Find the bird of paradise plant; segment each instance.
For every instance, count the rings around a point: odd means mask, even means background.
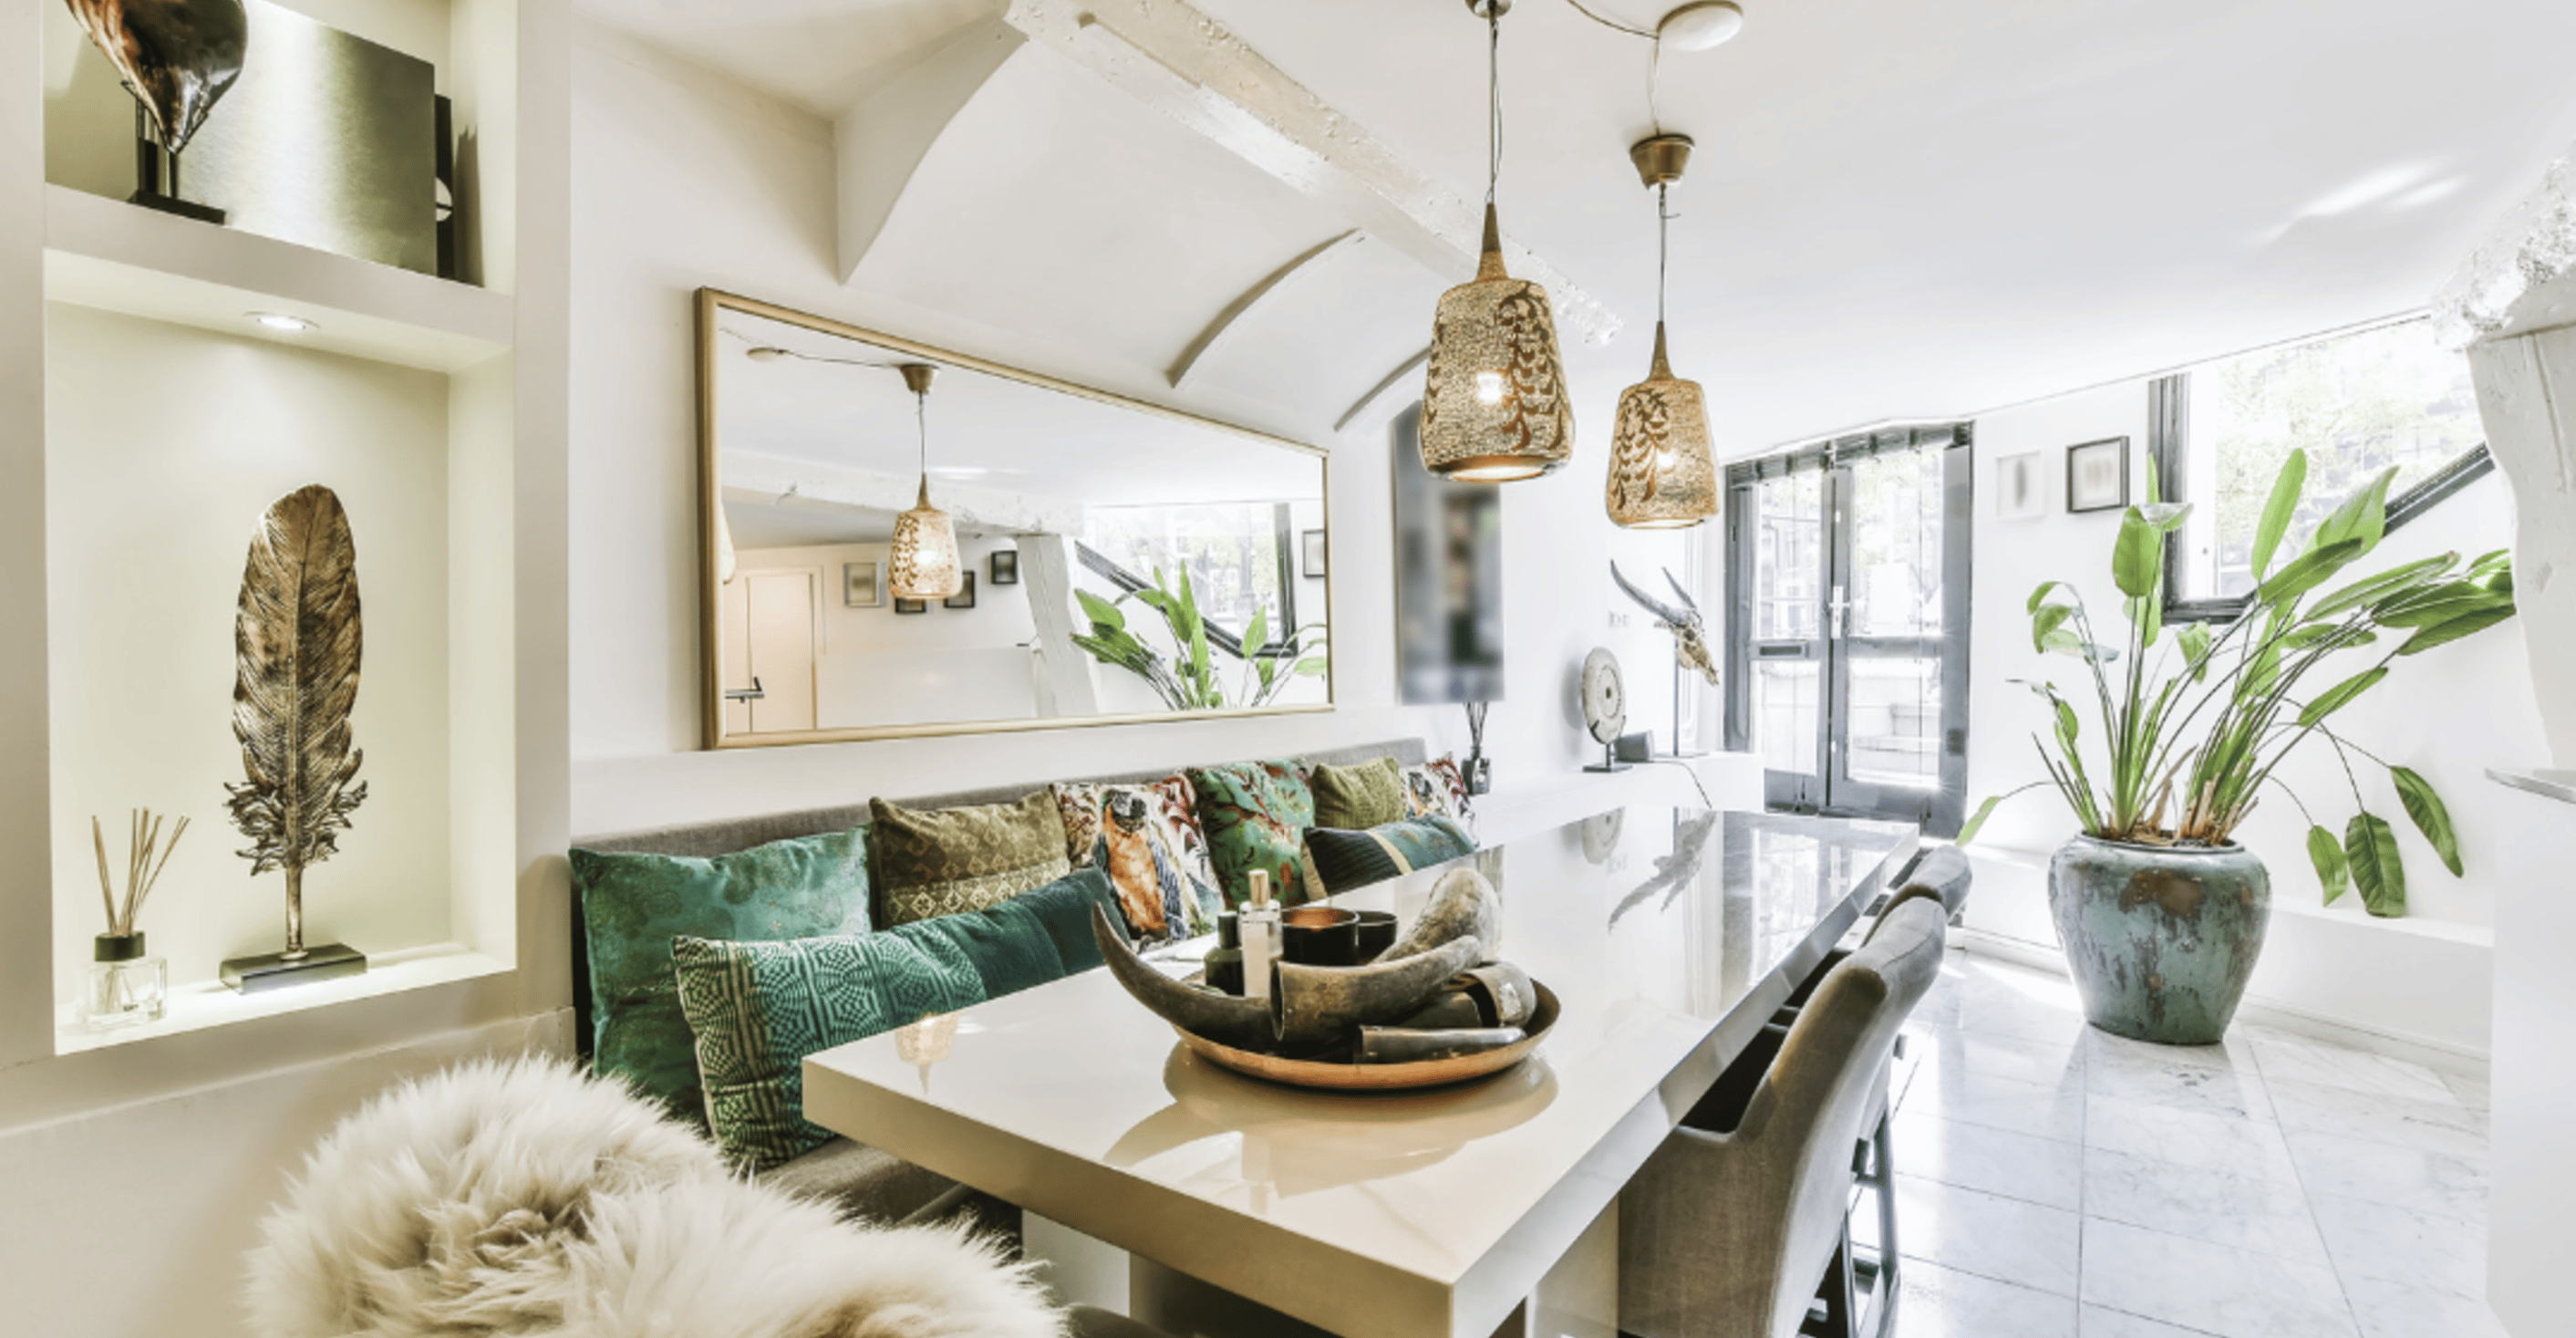
[[[1144,679],[1172,711],[1225,709],[1229,700],[1212,660],[1206,623],[1197,606],[1191,574],[1183,567],[1175,584],[1157,566],[1151,587],[1135,590],[1112,601],[1078,589],[1075,595],[1092,627],[1090,634],[1075,634],[1071,640],[1103,663],[1124,669]],[[1268,609],[1257,607],[1239,643],[1245,648],[1243,677],[1233,700],[1245,708],[1265,705],[1278,697],[1295,677],[1319,677],[1328,670],[1328,659],[1319,622],[1304,625],[1289,633],[1288,644],[1311,651],[1283,671],[1280,660],[1260,653],[1269,643]],[[1160,613],[1176,651],[1171,661],[1129,632],[1123,606],[1130,598]]]
[[[2051,706],[2052,739],[2033,737],[2048,778],[1984,801],[1961,831],[1961,844],[1971,841],[2001,800],[2042,785],[2056,787],[2090,837],[2165,846],[2224,846],[2253,811],[2266,785],[2287,794],[2308,822],[2307,849],[2329,905],[2354,888],[2374,916],[2405,913],[2406,875],[2391,823],[2369,811],[2352,764],[2356,754],[2388,771],[2406,814],[2455,877],[2464,871],[2455,827],[2439,794],[2420,773],[2377,757],[2335,732],[2328,721],[2387,678],[2394,662],[2473,635],[2513,616],[2510,557],[2500,550],[2464,563],[2456,552],[2420,559],[2317,593],[2377,546],[2385,531],[2392,467],[2326,517],[2305,548],[2274,571],[2272,565],[2299,505],[2308,467],[2304,451],[2291,453],[2262,513],[2250,552],[2256,587],[2245,610],[2230,623],[2191,623],[2164,637],[2166,536],[2181,528],[2191,508],[2153,501],[2125,512],[2111,563],[2129,627],[2123,647],[2101,645],[2082,597],[2063,581],[2042,582],[2027,602],[2035,650],[2079,658],[2089,671],[2101,744],[2099,781],[2086,753],[2079,712],[2051,681],[2024,681]],[[2338,838],[2276,774],[2279,764],[2313,737],[2322,737],[2340,759],[2357,811]],[[2163,645],[2152,673],[2147,659]]]

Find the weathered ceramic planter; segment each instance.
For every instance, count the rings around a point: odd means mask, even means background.
[[[2270,905],[2268,875],[2261,861],[2239,845],[2216,848],[2160,847],[2108,842],[2079,836],[2057,850],[2049,869],[2049,893],[2055,925],[2091,1023],[2117,1035],[2164,1044],[2211,1044],[2224,1037],[2263,945]]]

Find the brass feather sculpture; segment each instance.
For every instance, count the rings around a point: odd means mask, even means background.
[[[350,815],[366,797],[366,783],[351,784],[364,756],[352,743],[350,718],[359,687],[362,634],[353,536],[340,501],[329,488],[311,484],[270,507],[251,543],[237,609],[233,729],[242,751],[246,781],[227,784],[232,819],[253,844],[240,855],[253,861],[253,876],[281,869],[286,873],[288,943],[282,958],[290,963],[305,957],[301,900],[304,869],[336,853],[337,834],[350,826]]]
[[[240,77],[246,53],[249,21],[242,0],[67,0],[69,8],[141,105],[154,142],[173,157],[182,152],[215,104]]]

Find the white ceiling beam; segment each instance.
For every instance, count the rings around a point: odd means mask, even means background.
[[[1109,83],[1344,216],[1360,230],[1389,243],[1455,284],[1475,273],[1482,235],[1483,207],[1445,188],[1282,72],[1212,19],[1180,0],[1012,0],[1005,21],[1037,43],[1065,55]],[[1588,343],[1607,343],[1621,327],[1620,319],[1542,258],[1508,236],[1504,240],[1507,264],[1516,276],[1541,283],[1552,296],[1559,327]]]
[[[809,461],[729,450],[721,455],[722,487],[725,492],[780,503],[793,499],[823,507],[859,508],[892,515],[911,509],[918,498],[918,475],[888,475]],[[1082,533],[1085,509],[1080,503],[940,480],[932,486],[933,505],[948,513],[959,529],[973,533]]]
[[[848,284],[880,235],[913,176],[953,119],[1026,40],[1019,31],[994,18],[979,22],[836,119],[833,128],[837,175],[837,256],[840,282]]]
[[[1250,288],[1227,306],[1183,353],[1166,375],[1173,388],[1185,388],[1197,367],[1222,346],[1230,333],[1244,324],[1256,309],[1293,287],[1300,278],[1319,272],[1333,258],[1347,253],[1369,240],[1364,232],[1352,230],[1307,251]]]
[[[1422,371],[1430,356],[1429,346],[1408,358],[1350,406],[1333,426],[1337,434],[1345,431],[1388,398],[1390,393]]]

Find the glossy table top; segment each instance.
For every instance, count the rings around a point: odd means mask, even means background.
[[[1414,1093],[1331,1093],[1288,1088],[1233,1074],[1198,1059],[1101,969],[958,1013],[952,1037],[912,1028],[825,1051],[805,1063],[805,1109],[816,1122],[1157,1262],[1338,1333],[1379,1338],[1486,1338],[1605,1208],[1680,1118],[1916,848],[1915,829],[1890,823],[1658,809],[1609,814],[1468,857],[1496,883],[1505,904],[1502,953],[1558,993],[1564,1015],[1532,1060],[1489,1080]],[[1444,865],[1335,899],[1337,904],[1417,915]]]

